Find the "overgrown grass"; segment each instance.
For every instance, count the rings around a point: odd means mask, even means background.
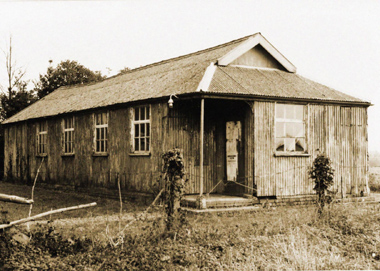
[[[102,197],[93,197],[84,193],[64,192],[57,190],[46,189],[38,187],[38,182],[34,194],[34,203],[32,213],[32,215],[37,214],[55,209],[79,205],[93,202],[97,202],[97,207],[89,209],[82,209],[65,213],[61,213],[43,219],[54,219],[80,217],[80,218],[97,216],[102,215],[113,215],[119,213],[119,202]],[[22,205],[4,202],[0,202],[0,211],[4,210],[8,211],[8,221],[12,221],[23,218],[28,216],[29,209],[29,205]],[[29,198],[31,197],[31,186],[22,185],[9,183],[0,181],[0,193],[2,193]],[[139,211],[145,208],[145,204],[139,204],[127,202],[123,202],[123,208],[125,212],[132,212]]]
[[[264,209],[254,212],[211,214],[187,214],[187,221],[176,235],[166,233],[163,218],[151,219],[139,221],[129,227],[123,236],[124,243],[116,247],[111,246],[104,231],[107,226],[116,232],[117,224],[104,221],[86,225],[78,218],[69,226],[56,222],[52,224],[56,229],[46,236],[48,229],[41,228],[32,236],[38,240],[25,247],[13,243],[11,255],[5,263],[5,267],[13,269],[29,269],[38,268],[68,270],[121,270],[125,269],[148,270],[164,269],[168,270],[195,269],[227,270],[288,269],[380,269],[380,251],[379,247],[380,235],[380,217],[378,205],[336,205],[326,211],[320,219],[315,207]],[[88,227],[82,233],[72,230],[81,227]],[[41,235],[41,231],[46,233]]]
[[[165,231],[165,221],[158,210],[130,225],[121,237],[122,243],[115,247],[110,243],[109,238],[115,237],[119,230],[118,216],[112,215],[90,216],[86,215],[82,218],[62,219],[33,228],[31,242],[27,245],[22,245],[8,238],[9,232],[0,236],[0,248],[7,252],[0,257],[0,269],[5,270],[159,270],[250,270],[273,269],[298,269],[305,270],[328,269],[380,269],[380,205],[349,204],[347,205],[337,204],[326,208],[321,218],[314,206],[268,208],[250,212],[239,212],[198,214],[187,213],[185,222],[177,233],[169,233]],[[122,215],[121,227],[125,225],[133,218],[135,213],[129,214]],[[109,201],[110,205],[114,204],[117,213],[118,201]]]

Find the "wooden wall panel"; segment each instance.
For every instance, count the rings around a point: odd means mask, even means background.
[[[366,108],[358,107],[346,107],[335,105],[329,105],[311,104],[307,105],[307,146],[309,157],[288,156],[284,157],[275,157],[274,134],[274,102],[255,102],[255,176],[255,181],[258,186],[258,196],[284,196],[313,194],[313,182],[308,176],[308,170],[318,153],[325,153],[330,157],[335,172],[333,190],[346,195],[358,195],[366,190],[368,174],[367,151],[367,113]]]
[[[257,184],[257,196],[277,196],[304,195],[314,193],[312,181],[308,177],[308,169],[318,153],[324,152],[331,158],[335,172],[334,185],[333,189],[344,195],[357,195],[366,190],[368,178],[367,108],[314,104],[304,105],[307,109],[307,146],[309,157],[274,157],[275,115],[275,103],[258,101],[250,105],[244,102],[215,100],[205,100],[204,193],[210,192],[217,183],[225,178],[225,121],[230,120],[242,120],[244,139],[244,160],[243,184],[252,187]],[[199,193],[199,133],[200,115],[199,100],[176,101],[174,108],[168,109],[166,102],[151,104],[151,133],[152,147],[150,156],[133,156],[130,152],[131,111],[129,107],[114,109],[109,111],[109,154],[105,157],[93,157],[93,141],[94,135],[93,112],[75,113],[75,156],[62,158],[62,136],[61,117],[48,119],[48,154],[41,168],[39,181],[77,186],[88,186],[117,187],[117,178],[120,179],[123,190],[130,191],[152,192],[152,188],[160,178],[162,166],[162,152],[177,147],[182,150],[189,181],[186,186],[186,193]],[[11,175],[24,181],[33,180],[42,159],[36,156],[36,134],[37,120],[5,126],[5,176]],[[221,184],[213,192],[228,192],[228,187]],[[250,189],[245,188],[244,193],[253,193]]]

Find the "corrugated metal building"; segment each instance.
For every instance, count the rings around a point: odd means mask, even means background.
[[[164,151],[176,147],[182,150],[189,180],[186,190],[188,194],[216,192],[239,195],[247,193],[260,197],[282,197],[313,194],[313,183],[308,177],[308,169],[318,153],[326,153],[331,159],[335,170],[334,189],[343,195],[358,195],[368,192],[368,183],[367,109],[370,103],[350,96],[300,76],[293,65],[259,33],[201,51],[131,70],[125,74],[118,75],[97,83],[68,87],[62,87],[5,121],[5,176],[26,181],[33,179],[42,160],[41,181],[54,184],[94,187],[116,187],[116,179],[120,179],[123,189],[130,191],[149,192],[160,177],[162,164],[161,156]]]

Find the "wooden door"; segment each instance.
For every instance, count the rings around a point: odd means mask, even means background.
[[[245,161],[239,161],[239,147],[241,140],[241,121],[227,121],[226,124],[226,163],[227,181],[237,181],[238,179],[239,167],[239,163],[243,163]]]

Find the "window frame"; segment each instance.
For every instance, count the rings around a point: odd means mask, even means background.
[[[93,155],[96,156],[108,156],[109,146],[108,142],[109,128],[109,112],[107,111],[100,111],[102,112],[97,112],[93,114],[94,132],[94,136]],[[97,116],[100,114],[105,114],[106,116],[106,122],[107,123],[97,124]],[[97,129],[103,129],[105,128],[104,138],[102,138],[98,141],[97,135]],[[104,151],[101,150],[101,147],[99,152],[97,148],[97,141],[101,142],[101,141],[105,142],[104,147]]]
[[[64,117],[62,120],[62,155],[65,156],[71,156],[75,154],[75,116],[67,116],[69,117]],[[69,119],[72,119],[72,127],[68,128],[66,128],[65,121]],[[71,152],[66,152],[66,143],[71,143]],[[66,141],[66,133],[71,133],[71,141]]]
[[[274,123],[274,137],[273,141],[274,149],[274,156],[311,156],[308,152],[308,138],[309,130],[308,132],[309,126],[309,104],[293,103],[287,103],[283,102],[279,103],[275,102]],[[278,151],[276,147],[277,147],[277,138],[284,138],[284,142],[286,138],[286,133],[284,137],[277,137],[277,122],[288,123],[303,123],[303,137],[299,137],[295,136],[290,138],[304,138],[304,151],[296,151],[296,140],[295,142],[294,151],[286,151],[285,141],[284,144],[284,151]],[[293,106],[302,106],[303,111],[301,112],[303,113],[302,122],[296,118],[286,118],[286,116],[283,118],[277,118],[278,105]],[[286,123],[283,128],[286,129]],[[284,109],[285,111],[285,106]]]
[[[48,137],[48,124],[47,120],[42,120],[37,123],[36,130],[36,152],[37,156],[47,156]],[[44,128],[46,129],[42,131],[41,128],[41,124],[44,123],[45,127]],[[40,143],[42,138],[44,138],[44,143]],[[42,153],[41,151],[41,146],[44,146],[43,149]]]
[[[151,106],[150,104],[144,104],[146,105],[141,105],[135,106],[131,108],[131,153],[130,155],[144,156],[150,155],[152,150],[151,141],[151,136],[152,138],[151,131],[151,123],[152,119]],[[139,113],[141,119],[141,108],[145,108],[145,119],[141,120],[142,119],[135,120],[136,111],[137,107],[140,110]],[[145,151],[140,149],[136,150],[136,139],[139,140],[139,148],[141,145],[141,139],[144,139],[144,147]],[[138,137],[136,137],[135,129],[135,125],[139,125],[139,132],[140,130]],[[144,126],[145,135],[141,137],[141,125],[145,125]],[[147,117],[147,108],[149,109],[149,113]],[[147,144],[145,143],[148,142],[148,149],[145,148]]]

